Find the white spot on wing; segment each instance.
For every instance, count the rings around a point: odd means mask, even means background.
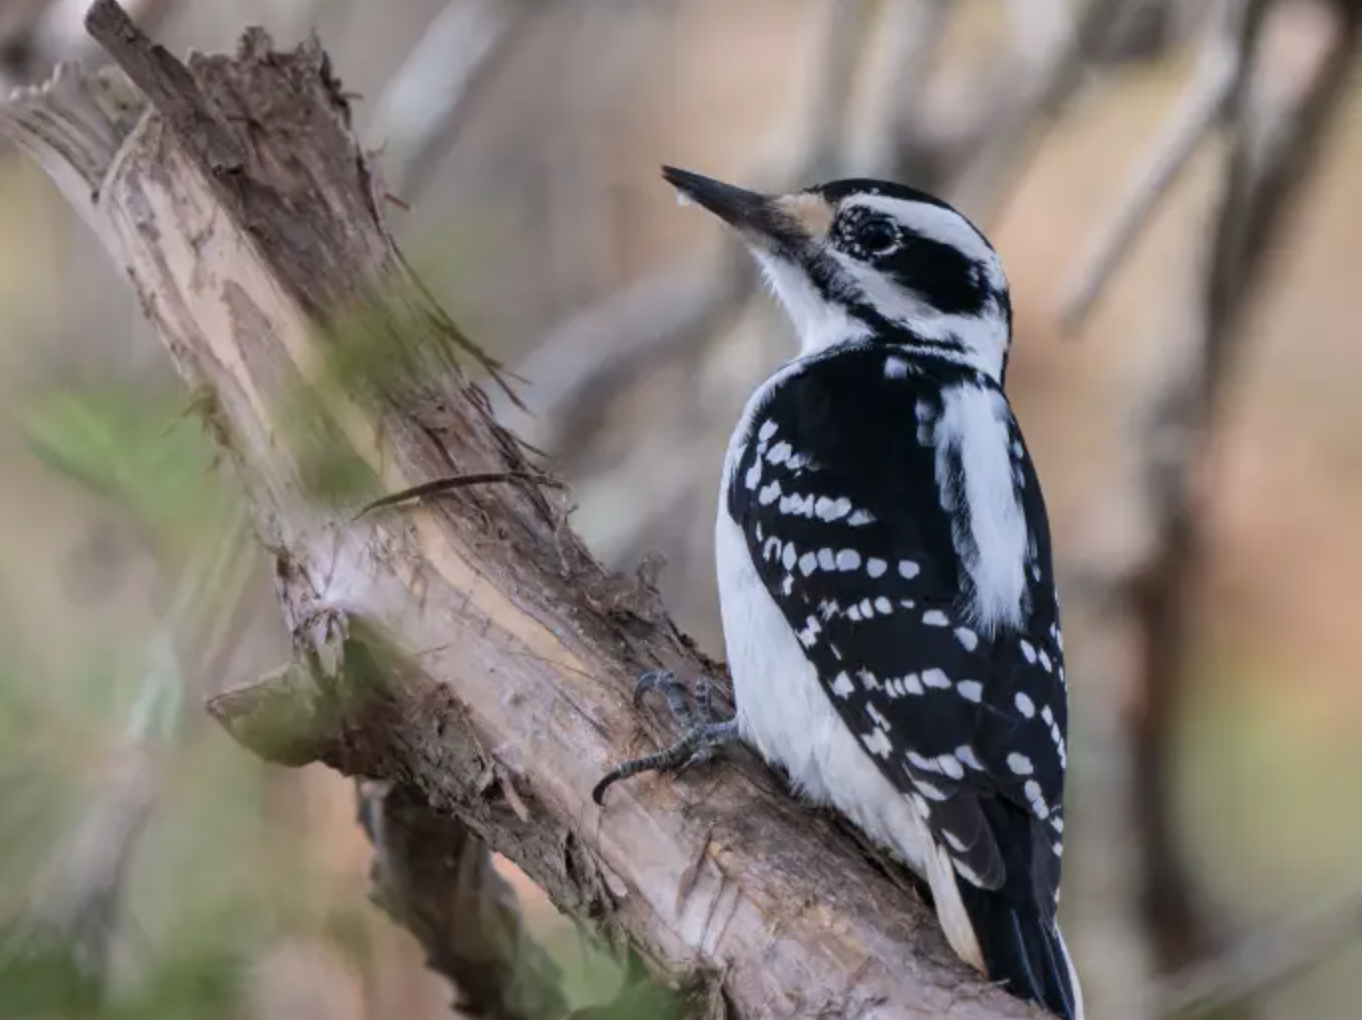
[[[963,745],[955,749],[955,756],[964,764],[976,770],[983,770],[982,764],[977,757],[972,747],[967,745]]]
[[[935,668],[924,670],[921,674],[921,681],[924,686],[939,689],[945,689],[951,686],[950,681],[946,674],[941,669]]]
[[[857,569],[861,564],[861,558],[858,552],[853,549],[843,549],[837,553],[836,562],[838,569],[844,571],[849,571]]]
[[[862,735],[861,739],[869,751],[881,758],[887,758],[892,750],[892,744],[883,729],[873,728],[870,732]]]
[[[940,771],[944,775],[953,779],[962,779],[964,774],[963,764],[952,755],[942,755],[937,758]]]
[[[1017,775],[1028,775],[1032,774],[1034,770],[1033,765],[1029,757],[1018,752],[1008,754],[1007,761],[1008,766],[1013,773]]]

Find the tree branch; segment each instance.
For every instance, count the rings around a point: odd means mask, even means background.
[[[4,109],[0,123],[35,153],[129,277],[182,377],[213,397],[207,420],[229,454],[252,505],[257,532],[276,560],[276,588],[297,655],[288,670],[214,700],[212,712],[246,747],[290,764],[318,758],[345,773],[400,784],[437,814],[450,814],[521,867],[559,906],[617,944],[630,943],[660,972],[677,980],[698,967],[718,976],[730,1016],[755,1019],[801,1010],[867,1018],[1037,1016],[1027,1006],[982,983],[956,962],[919,897],[865,857],[849,835],[797,805],[749,755],[685,781],[643,781],[614,790],[602,813],[588,793],[608,764],[645,748],[628,695],[633,676],[646,667],[715,672],[665,618],[657,620],[604,574],[538,486],[515,483],[461,488],[435,504],[353,518],[354,507],[377,495],[447,475],[531,470],[521,445],[492,418],[487,399],[459,363],[472,349],[414,279],[381,223],[376,183],[349,129],[347,104],[317,44],[277,54],[261,31],[247,31],[236,57],[194,56],[188,68],[135,32],[113,0],[97,0],[90,28],[148,99],[110,110],[104,95],[131,90],[90,81],[68,68],[53,85]]]

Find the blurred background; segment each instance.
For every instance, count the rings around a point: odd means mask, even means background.
[[[628,570],[653,549],[667,557],[659,584],[670,610],[710,653],[722,653],[711,561],[712,512],[726,437],[749,391],[794,349],[792,336],[732,240],[700,212],[680,209],[656,173],[663,161],[753,186],[788,189],[837,176],[884,175],[944,194],[981,225],[1001,250],[1012,281],[1017,333],[1008,385],[1046,487],[1062,581],[1074,716],[1064,917],[1097,1020],[1169,1016],[1198,1007],[1224,1017],[1362,1016],[1362,810],[1355,765],[1361,741],[1362,577],[1362,291],[1355,259],[1362,233],[1362,97],[1354,83],[1362,4],[1351,0],[400,0],[135,0],[127,6],[172,52],[230,50],[244,26],[263,24],[283,48],[317,31],[353,100],[357,130],[385,172],[391,228],[461,328],[522,376],[528,410],[500,409],[573,482],[576,526],[611,567]],[[63,943],[88,998],[25,1005],[0,983],[0,1015],[337,1020],[449,1017],[449,987],[423,969],[420,948],[365,899],[371,849],[356,819],[354,785],[318,766],[295,772],[261,765],[206,719],[201,699],[286,662],[288,647],[263,560],[248,543],[242,510],[126,282],[38,169],[0,138],[0,959],[36,959],[34,945]],[[40,82],[58,58],[97,59],[80,32],[81,1],[3,0],[0,4],[0,86]],[[530,924],[565,967],[574,997],[608,996],[608,968],[508,864]]]

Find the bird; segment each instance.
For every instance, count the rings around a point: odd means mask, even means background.
[[[597,805],[613,782],[646,771],[680,770],[739,740],[787,775],[794,792],[813,804],[832,806],[927,883],[946,941],[983,977],[1067,1020],[1083,1020],[1081,985],[1058,923],[1068,731],[1067,685],[1047,512],[1037,472],[1004,389],[1013,330],[1010,291],[1000,256],[981,231],[946,201],[906,185],[864,178],[837,180],[783,195],[751,191],[680,168],[661,171],[681,200],[718,216],[745,243],[798,335],[799,352],[756,388],[743,409],[725,455],[714,535],[718,594],[736,715],[717,719],[705,677],[691,690],[671,672],[645,673],[635,695],[661,691],[682,729],[676,745],[609,770],[592,792]]]

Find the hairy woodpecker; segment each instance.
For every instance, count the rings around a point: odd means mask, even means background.
[[[968,220],[944,202],[908,187],[866,179],[836,181],[782,197],[758,194],[682,170],[663,168],[667,182],[734,228],[750,247],[799,334],[802,350],[751,395],[728,447],[716,529],[718,591],[738,714],[734,720],[716,721],[703,685],[692,710],[672,675],[646,675],[638,690],[662,689],[685,731],[675,747],[611,770],[594,793],[623,776],[705,760],[724,742],[738,736],[787,773],[797,791],[814,802],[833,805],[927,880],[946,936],[957,954],[991,980],[1069,1020],[1082,1019],[1081,989],[1057,922],[1064,826],[1067,696],[1047,515],[1037,475],[1003,389],[1013,318],[1007,284],[998,253]]]

